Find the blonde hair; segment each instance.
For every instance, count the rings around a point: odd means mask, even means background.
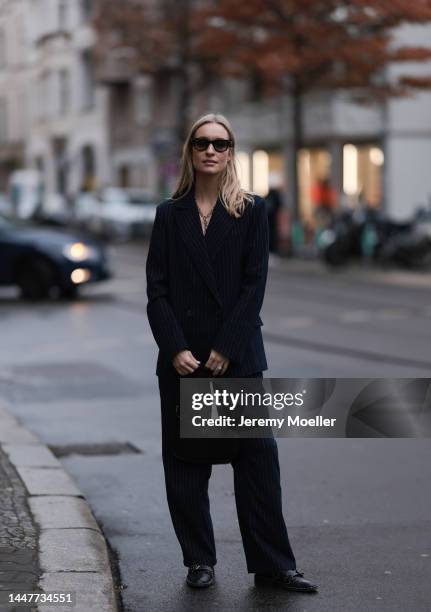
[[[232,149],[232,154],[222,174],[220,181],[220,187],[219,191],[221,200],[228,213],[237,218],[242,216],[247,204],[254,202],[253,195],[241,188],[236,166],[235,149],[235,140],[231,125],[227,119],[221,114],[210,113],[199,118],[192,126],[183,146],[180,168],[180,174],[172,198],[174,199],[182,196],[189,192],[193,185],[194,181],[194,169],[192,161],[192,149],[191,141],[199,127],[208,123],[217,123],[221,125],[226,129],[233,144]]]

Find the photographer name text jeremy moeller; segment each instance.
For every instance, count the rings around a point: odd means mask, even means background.
[[[313,418],[304,418],[288,416],[285,418],[248,418],[242,415],[237,423],[237,417],[227,416],[220,416],[213,418],[207,418],[200,415],[196,415],[192,417],[192,424],[197,427],[274,427],[281,429],[286,422],[288,427],[334,427],[337,418],[325,418],[319,415]]]

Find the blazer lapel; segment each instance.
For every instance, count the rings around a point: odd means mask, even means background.
[[[209,256],[211,261],[216,260],[216,255],[222,246],[224,241],[233,227],[236,219],[230,215],[226,210],[220,198],[218,198],[205,235],[205,239]]]
[[[173,201],[173,207],[175,214],[175,218],[180,235],[198,271],[219,304],[222,305],[210,259],[208,251],[208,244],[202,230],[199,215],[194,196],[194,189],[192,188],[188,193]],[[212,218],[208,227],[207,233],[208,235],[213,218]]]

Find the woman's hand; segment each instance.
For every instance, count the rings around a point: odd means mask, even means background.
[[[228,358],[214,350],[211,350],[210,356],[205,366],[207,368],[211,370],[214,376],[223,375],[226,371],[228,367],[230,362],[229,358]]]
[[[200,362],[195,359],[191,351],[187,350],[184,350],[177,353],[172,362],[175,369],[180,375],[184,375],[192,373],[200,366]]]

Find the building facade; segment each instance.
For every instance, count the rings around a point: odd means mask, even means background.
[[[122,187],[136,187],[153,191],[157,190],[158,178],[157,153],[154,142],[156,119],[154,112],[157,88],[153,77],[137,74],[132,68],[132,63],[128,50],[119,49],[118,52],[111,53],[102,61],[96,64],[96,79],[105,87],[109,109],[109,118],[106,126],[109,136],[112,176],[112,183]],[[159,108],[164,104],[159,99]]]
[[[121,48],[108,54],[103,62],[95,62],[96,33],[90,24],[96,0],[0,0],[0,191],[6,190],[8,177],[13,170],[24,166],[41,170],[47,193],[58,193],[72,199],[81,189],[94,189],[106,184],[144,188],[162,198],[171,193],[176,178],[178,149],[174,149],[181,88],[181,66],[164,67],[150,75],[139,74],[133,67],[133,49]],[[315,186],[328,177],[340,204],[364,201],[384,209],[394,218],[405,219],[417,206],[426,204],[431,195],[431,180],[428,165],[431,154],[431,92],[418,92],[412,97],[361,106],[353,103],[346,92],[309,94],[303,100],[303,146],[297,158],[300,188],[299,212],[303,220],[312,220],[315,207]],[[205,111],[223,112],[231,121],[237,135],[241,178],[244,186],[262,194],[275,184],[282,190],[287,208],[292,208],[292,123],[292,101],[286,96],[267,98],[250,78],[216,80],[204,74],[203,85],[193,91],[189,116],[191,121]],[[399,27],[394,40],[402,44],[431,45],[431,25]],[[429,63],[390,66],[387,73],[431,74]]]
[[[431,196],[431,178],[427,168],[431,153],[431,93],[424,90],[404,99],[395,98],[383,103],[371,102],[364,106],[353,102],[348,92],[330,92],[305,95],[303,102],[303,146],[298,155],[297,162],[299,177],[299,210],[301,218],[312,223],[316,206],[316,186],[327,178],[337,196],[337,204],[355,206],[361,201],[382,209],[395,219],[406,219],[420,206],[426,205]],[[175,71],[146,76],[131,74],[127,49],[108,59],[99,76],[109,89],[111,114],[110,127],[112,149],[113,175],[118,184],[147,187],[164,196],[172,191],[176,168],[169,153],[174,136],[179,84]],[[223,112],[231,121],[237,135],[241,178],[244,186],[264,195],[275,184],[282,190],[286,206],[291,209],[294,197],[291,179],[293,151],[292,144],[292,100],[287,96],[267,97],[256,92],[252,82],[248,78],[208,81],[198,94],[193,92],[190,120],[205,112]],[[420,45],[431,46],[431,25],[401,27],[395,33],[394,44]],[[395,65],[388,67],[389,78],[400,72],[414,75],[431,73],[431,62]]]
[[[72,199],[81,189],[93,189],[110,182],[111,173],[109,153],[108,111],[106,90],[96,83],[93,72],[92,48],[95,42],[95,34],[90,24],[93,7],[91,0],[26,0],[26,11],[29,48],[29,87],[31,92],[30,125],[26,148],[27,165],[42,171],[46,193],[56,193]]]
[[[8,179],[12,171],[23,166],[25,162],[25,145],[28,135],[29,126],[28,117],[29,98],[28,83],[28,44],[26,36],[26,29],[25,0],[0,0],[0,191],[5,192],[8,187]]]
[[[364,105],[353,104],[347,92],[309,95],[304,98],[303,124],[304,144],[298,156],[297,163],[300,180],[300,197],[299,208],[302,219],[312,220],[314,207],[313,188],[321,179],[328,178],[338,195],[339,202],[354,205],[360,200],[385,210],[394,219],[407,219],[418,207],[431,203],[431,176],[428,168],[431,155],[431,91],[422,91],[405,98],[393,98],[384,103]],[[288,206],[294,197],[289,179],[292,166],[290,162],[294,154],[292,148],[292,114],[291,99],[281,97],[271,100],[245,102],[239,106],[225,101],[222,108],[231,119],[238,136],[242,173],[245,185],[263,194],[267,192],[272,176],[276,175]],[[431,46],[431,25],[415,26],[406,25],[395,31],[395,44]],[[431,75],[431,62],[393,65],[388,68],[389,78],[398,74]]]

